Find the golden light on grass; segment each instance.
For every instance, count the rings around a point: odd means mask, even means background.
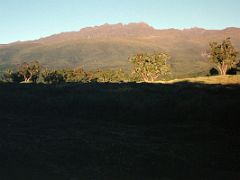
[[[218,76],[202,77],[192,78],[176,79],[168,81],[158,81],[155,83],[171,84],[185,82],[195,83],[210,84],[220,84],[225,85],[236,84],[240,84],[240,75],[227,75],[225,76]]]

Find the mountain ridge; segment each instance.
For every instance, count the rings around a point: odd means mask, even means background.
[[[184,29],[171,28],[161,29],[155,28],[147,23],[143,22],[138,22],[140,23],[134,23],[122,24],[124,23],[110,24],[106,23],[102,25],[96,26],[91,26],[83,28],[77,31],[62,32],[43,37],[37,39],[22,41],[17,41],[5,44],[0,44],[0,46],[4,46],[14,44],[32,42],[36,42],[55,37],[63,36],[73,34],[79,34],[83,35],[81,37],[84,35],[87,35],[87,33],[95,33],[100,30],[105,30],[105,31],[110,29],[119,31],[119,29],[129,29],[130,27],[137,28],[143,28],[152,32],[156,32],[173,31],[184,33],[185,32],[207,32],[205,31],[211,32],[230,31],[240,31],[240,28],[236,27],[227,27],[223,29],[208,29],[199,27],[183,28]],[[125,34],[128,35],[130,34]]]

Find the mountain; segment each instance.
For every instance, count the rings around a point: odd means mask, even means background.
[[[194,74],[206,74],[211,66],[208,62],[202,55],[208,48],[209,42],[222,40],[230,36],[235,46],[240,49],[240,28],[233,27],[222,30],[208,30],[200,28],[182,29],[184,30],[172,29],[158,30],[145,23],[132,23],[125,25],[120,23],[113,25],[107,24],[99,26],[84,28],[76,32],[68,32],[57,34],[36,40],[23,42],[17,42],[5,45],[0,45],[0,63],[1,69],[12,67],[22,62],[37,60],[47,67],[56,68],[69,68],[82,67],[87,70],[91,69],[108,68],[114,69],[121,68],[129,70],[131,67],[128,57],[137,53],[143,52],[164,51],[169,53],[172,57],[170,61],[172,65],[174,75],[179,76],[190,76]]]

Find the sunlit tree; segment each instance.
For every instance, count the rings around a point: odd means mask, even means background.
[[[133,64],[133,74],[137,75],[138,76],[143,80],[146,82],[153,82],[157,80],[161,75],[165,75],[164,76],[170,73],[170,66],[168,63],[169,58],[170,60],[170,56],[166,53],[159,53],[149,54],[145,53],[147,54],[138,54],[130,58],[130,59]]]
[[[228,70],[236,66],[238,63],[237,57],[238,53],[234,46],[233,46],[230,38],[227,38],[220,43],[218,42],[214,42],[210,43],[210,48],[208,53],[208,57],[210,61],[211,62],[215,65],[221,75],[226,75]]]
[[[23,76],[24,82],[28,83],[29,82],[33,81],[37,79],[40,73],[41,67],[40,63],[38,61],[34,61],[29,63],[25,62],[20,65],[18,69],[19,74]]]

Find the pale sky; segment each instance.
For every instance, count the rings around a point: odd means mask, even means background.
[[[20,40],[31,40],[61,32],[72,31],[76,31],[84,27],[99,25],[107,23],[112,24],[118,23],[141,22],[145,22],[158,29],[175,28],[181,29],[185,28],[198,27],[209,29],[223,29],[227,27],[240,27],[240,0],[89,0],[85,1],[81,0],[0,0],[0,44],[12,42]]]

